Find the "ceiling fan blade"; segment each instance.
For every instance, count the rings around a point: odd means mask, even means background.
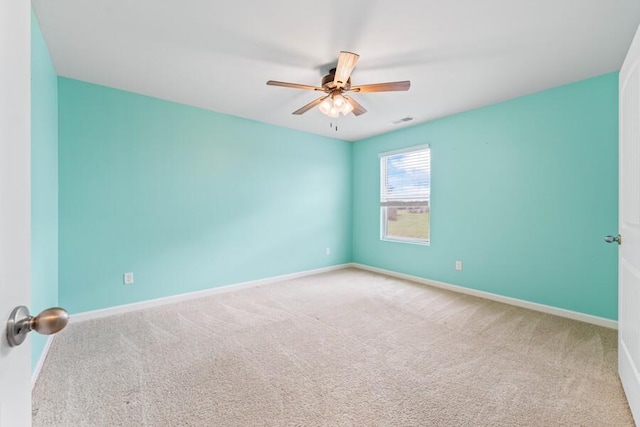
[[[345,87],[356,64],[358,60],[359,55],[349,52],[341,51],[339,55],[338,62],[336,68],[334,79],[334,86],[340,88]]]
[[[352,87],[350,89],[351,92],[357,92],[361,93],[374,92],[399,91],[405,91],[409,90],[410,86],[410,81],[399,81],[397,82],[380,83],[374,84],[364,85]]]
[[[268,82],[267,80],[267,85],[277,86],[298,89],[310,90],[319,91],[323,91],[324,93],[325,89],[324,88],[308,85],[293,83],[284,82],[269,80]]]
[[[322,96],[314,100],[300,108],[292,113],[294,115],[299,115],[303,114],[314,107],[318,105],[325,99],[330,95],[326,96]]]
[[[353,108],[352,112],[355,116],[359,116],[367,112],[367,110],[361,105],[356,101],[352,98],[346,96],[344,97],[347,101]]]

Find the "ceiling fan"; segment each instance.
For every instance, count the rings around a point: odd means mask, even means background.
[[[271,80],[267,81],[268,85],[324,92],[324,95],[310,102],[292,113],[300,116],[317,105],[322,113],[336,119],[341,114],[346,115],[352,112],[358,117],[368,111],[350,96],[345,96],[345,93],[362,93],[396,91],[407,91],[410,87],[410,81],[402,81],[355,86],[351,86],[351,74],[359,58],[357,54],[350,52],[340,51],[336,68],[332,69],[322,78],[321,87],[294,83],[283,82]]]

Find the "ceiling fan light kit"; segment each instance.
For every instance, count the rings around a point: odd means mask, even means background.
[[[349,98],[338,93],[334,93],[324,98],[323,99],[319,106],[319,110],[324,114],[332,118],[338,118],[341,112],[345,116],[352,112],[354,108],[348,101]]]
[[[351,74],[360,56],[351,52],[341,51],[335,68],[322,78],[321,87],[269,80],[266,85],[325,92],[326,94],[310,102],[292,113],[296,115],[301,115],[316,106],[324,114],[332,118],[338,118],[341,114],[346,116],[351,113],[358,117],[368,111],[352,98],[344,94],[348,92],[366,93],[371,92],[402,91],[407,91],[410,87],[410,81],[404,81],[372,84],[351,87]]]

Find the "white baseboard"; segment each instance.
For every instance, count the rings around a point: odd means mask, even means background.
[[[426,279],[419,277],[357,263],[348,263],[338,265],[272,277],[234,284],[193,292],[102,309],[70,315],[70,322],[74,323],[111,316],[182,301],[223,293],[230,292],[253,287],[317,274],[351,267],[399,278],[431,286],[495,301],[558,316],[613,329],[617,329],[617,321],[564,309],[491,293],[433,280]],[[50,345],[50,341],[46,344]]]
[[[228,285],[218,287],[204,290],[181,294],[129,304],[115,306],[107,308],[79,313],[70,315],[70,323],[74,323],[111,316],[163,305],[194,299],[217,294],[225,293],[272,283],[299,278],[303,277],[350,267],[351,263],[338,265],[271,277]]]
[[[473,289],[438,281],[430,280],[419,277],[392,271],[357,263],[351,263],[351,266],[356,268],[407,280],[431,286],[495,301],[558,316],[617,330],[617,321],[564,309],[500,295]]]
[[[49,335],[34,370],[32,373],[31,384],[31,388],[33,389],[39,376],[47,356],[55,338],[55,335]]]

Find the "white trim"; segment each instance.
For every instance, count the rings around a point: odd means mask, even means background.
[[[36,383],[42,369],[47,356],[55,338],[55,335],[49,335],[36,365],[32,373],[31,382],[31,388],[33,389]]]
[[[430,280],[419,277],[357,263],[350,264],[356,268],[408,280],[426,285],[466,294],[507,304],[558,316],[617,330],[618,322],[613,320],[555,307],[500,295],[473,289],[438,281]]]
[[[380,239],[383,241],[390,241],[423,245],[430,246],[430,238],[424,239],[415,239],[389,235],[389,226],[388,213],[390,207],[411,205],[419,203],[427,206],[429,211],[431,211],[431,181],[425,190],[425,194],[418,197],[416,194],[406,195],[389,194],[393,191],[388,187],[389,181],[389,157],[406,154],[422,152],[426,152],[424,159],[416,162],[427,167],[430,176],[431,166],[431,147],[427,144],[381,153],[379,153],[380,167],[380,178],[379,182],[380,188]],[[427,224],[430,231],[430,220]]]
[[[430,246],[430,240],[422,240],[415,238],[404,238],[398,237],[394,238],[386,237],[381,237],[380,239],[381,241],[398,243],[413,244],[415,245]]]
[[[404,148],[394,150],[380,153],[377,155],[380,157],[387,156],[409,152],[416,151],[429,148],[430,150],[430,145],[428,144],[422,144],[420,145],[412,146]]]
[[[332,266],[288,274],[250,281],[227,285],[209,289],[176,295],[134,303],[121,305],[90,311],[70,315],[70,323],[74,323],[116,315],[144,309],[203,297],[217,294],[230,292],[272,283],[304,277],[317,274],[342,269],[351,266],[351,264],[341,264]]]
[[[491,300],[579,321],[617,330],[618,322],[613,320],[559,308],[464,287],[443,282],[437,281],[357,263],[347,263],[332,266],[234,284],[193,292],[128,304],[74,314],[70,316],[70,323],[74,323],[111,316],[182,301],[249,288],[272,283],[304,277],[351,267],[399,278],[430,286]],[[50,338],[34,373],[34,377],[40,369],[52,340]]]
[[[624,341],[620,338],[619,340],[618,359],[620,377],[628,379],[628,381],[623,381],[622,385],[625,392],[630,409],[635,421],[638,422],[637,416],[640,412],[640,374],[635,366],[634,361]]]

